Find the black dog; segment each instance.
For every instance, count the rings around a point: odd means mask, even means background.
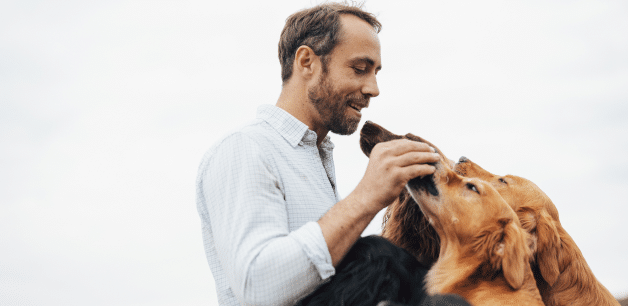
[[[406,305],[470,305],[458,296],[428,296],[424,289],[423,280],[428,270],[406,251],[394,245],[383,237],[374,236],[360,237],[336,269],[336,273],[330,281],[320,287],[313,293],[301,300],[300,305],[304,306],[309,305]]]

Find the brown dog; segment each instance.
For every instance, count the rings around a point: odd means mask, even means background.
[[[607,289],[596,279],[578,247],[570,236],[561,225],[557,209],[548,196],[533,183],[523,178],[511,175],[499,176],[492,174],[466,158],[462,157],[454,168],[456,172],[466,177],[478,178],[491,184],[516,212],[524,229],[533,235],[537,241],[535,251],[535,260],[532,265],[538,287],[544,302],[547,306],[570,305],[620,305]]]
[[[438,259],[429,271],[426,281],[426,288],[430,294],[454,293],[462,296],[472,304],[481,305],[543,305],[532,271],[528,263],[530,259],[530,236],[523,230],[515,213],[494,188],[488,183],[478,179],[462,177],[450,169],[448,159],[442,154],[444,162],[437,163],[437,172],[433,175],[422,179],[416,178],[407,183],[407,189],[437,234],[440,241]],[[376,143],[403,137],[395,135],[376,125],[367,122],[361,132],[361,146],[367,155]]]
[[[407,190],[403,189],[397,200],[388,206],[384,218],[384,222],[381,235],[396,245],[404,249],[413,255],[424,265],[428,267],[432,266],[437,259],[440,251],[440,241],[438,235],[422,213],[418,205],[410,195]],[[433,147],[441,154],[440,150],[428,142],[421,138],[412,134],[403,135],[396,135],[386,130],[382,127],[367,120],[360,132],[360,145],[362,150],[366,156],[370,156],[371,151],[376,144],[396,139],[405,138],[430,144]],[[444,160],[448,159],[443,155]]]

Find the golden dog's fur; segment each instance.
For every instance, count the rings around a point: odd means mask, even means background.
[[[531,258],[529,235],[523,230],[515,213],[492,186],[482,180],[462,177],[451,170],[446,164],[440,163],[434,176],[437,195],[430,193],[421,184],[409,183],[408,188],[411,194],[440,237],[441,242],[439,258],[429,271],[426,281],[426,288],[430,294],[454,293],[460,295],[472,304],[479,305],[543,305],[529,262]]]
[[[532,263],[538,288],[547,306],[580,305],[619,305],[619,303],[603,285],[597,280],[574,241],[561,225],[556,207],[546,194],[532,182],[526,179],[512,175],[498,176],[487,171],[471,161],[463,157],[454,169],[458,173],[466,177],[472,177],[481,179],[491,184],[516,212],[524,229],[535,237],[537,243],[534,251],[535,259]]]
[[[430,223],[439,238],[439,251],[438,258],[430,270],[426,282],[426,288],[430,294],[454,293],[460,295],[472,304],[479,305],[543,305],[532,271],[528,263],[531,257],[529,235],[523,230],[515,213],[492,186],[482,180],[462,177],[450,169],[448,162],[437,163],[437,170],[432,179],[413,179],[407,185],[408,191]],[[361,142],[367,156],[377,140],[399,137],[377,126],[368,123],[367,130],[362,129],[362,138],[372,140]],[[392,213],[388,219],[392,218],[401,217]],[[395,204],[407,203],[407,198]]]
[[[464,158],[456,166],[434,145],[422,138],[412,134],[396,135],[371,122],[367,122],[362,129],[360,142],[363,152],[368,156],[374,145],[381,142],[402,138],[428,143],[440,153],[443,161],[463,176],[476,177],[488,182],[495,187],[500,194],[516,213],[522,226],[532,237],[535,243],[532,247],[533,255],[531,263],[538,288],[546,305],[620,305],[603,285],[596,279],[576,244],[560,223],[557,209],[545,193],[529,180],[514,176],[496,176]],[[432,265],[438,258],[440,251],[440,239],[419,208],[417,202],[404,190],[397,200],[387,208],[384,220],[382,235],[397,245],[404,248],[419,259],[425,265]]]

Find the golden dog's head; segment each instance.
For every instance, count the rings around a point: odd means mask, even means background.
[[[512,175],[501,176],[490,173],[465,157],[461,157],[454,167],[455,172],[468,178],[478,178],[487,182],[497,190],[502,197],[512,208],[516,213],[524,229],[531,234],[536,243],[533,250],[537,264],[543,278],[550,286],[555,283],[560,273],[560,263],[561,233],[566,234],[560,225],[558,212],[555,206],[548,196],[537,186],[532,182],[526,179]]]
[[[447,163],[437,163],[437,169],[433,176],[433,187],[437,192],[432,191],[430,187],[418,180],[411,180],[407,185],[408,190],[438,234],[441,240],[441,258],[448,253],[455,253],[459,258],[474,259],[484,267],[483,273],[487,275],[495,275],[501,270],[508,284],[514,289],[518,289],[522,286],[530,256],[529,235],[522,229],[516,214],[491,184],[480,179],[464,177],[454,172]]]
[[[506,269],[513,287],[519,286],[523,276],[522,266],[516,263],[527,262],[517,259],[521,256],[529,256],[529,248],[525,237],[516,237],[522,235],[522,231],[517,230],[518,221],[511,208],[502,201],[495,190],[478,180],[474,186],[488,191],[496,201],[489,210],[499,214],[492,214],[493,222],[477,223],[481,218],[487,215],[481,205],[477,205],[467,213],[461,213],[464,207],[450,206],[458,211],[448,210],[436,219],[436,213],[438,205],[434,205],[432,210],[426,207],[435,201],[449,201],[460,196],[453,193],[455,183],[461,183],[466,179],[453,172],[450,167],[451,163],[442,151],[428,141],[414,134],[397,135],[372,122],[367,121],[361,131],[360,146],[365,155],[369,156],[372,149],[378,143],[403,138],[426,143],[433,147],[441,156],[437,174],[411,180],[395,202],[388,207],[384,219],[382,236],[411,253],[427,266],[431,266],[439,257],[442,237],[458,237],[464,243],[473,242],[473,248],[467,250],[469,255],[480,254],[491,263],[492,269]],[[451,228],[455,231],[445,231],[443,226],[448,226],[456,217],[458,222]],[[423,212],[417,202],[418,199],[426,200]],[[464,192],[468,192],[469,188],[466,183],[462,185]],[[471,227],[464,230],[459,226],[464,223]],[[431,212],[430,218],[433,224],[429,222],[425,212]],[[411,196],[409,190],[413,190],[415,197]],[[438,234],[435,226],[441,227]],[[444,220],[437,223],[433,220]],[[522,245],[526,250],[521,250]],[[424,196],[418,193],[424,192]],[[471,217],[467,223],[467,217]]]

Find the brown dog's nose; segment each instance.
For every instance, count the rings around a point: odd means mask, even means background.
[[[461,156],[459,159],[459,163],[463,163],[469,161],[469,159],[464,156]]]

